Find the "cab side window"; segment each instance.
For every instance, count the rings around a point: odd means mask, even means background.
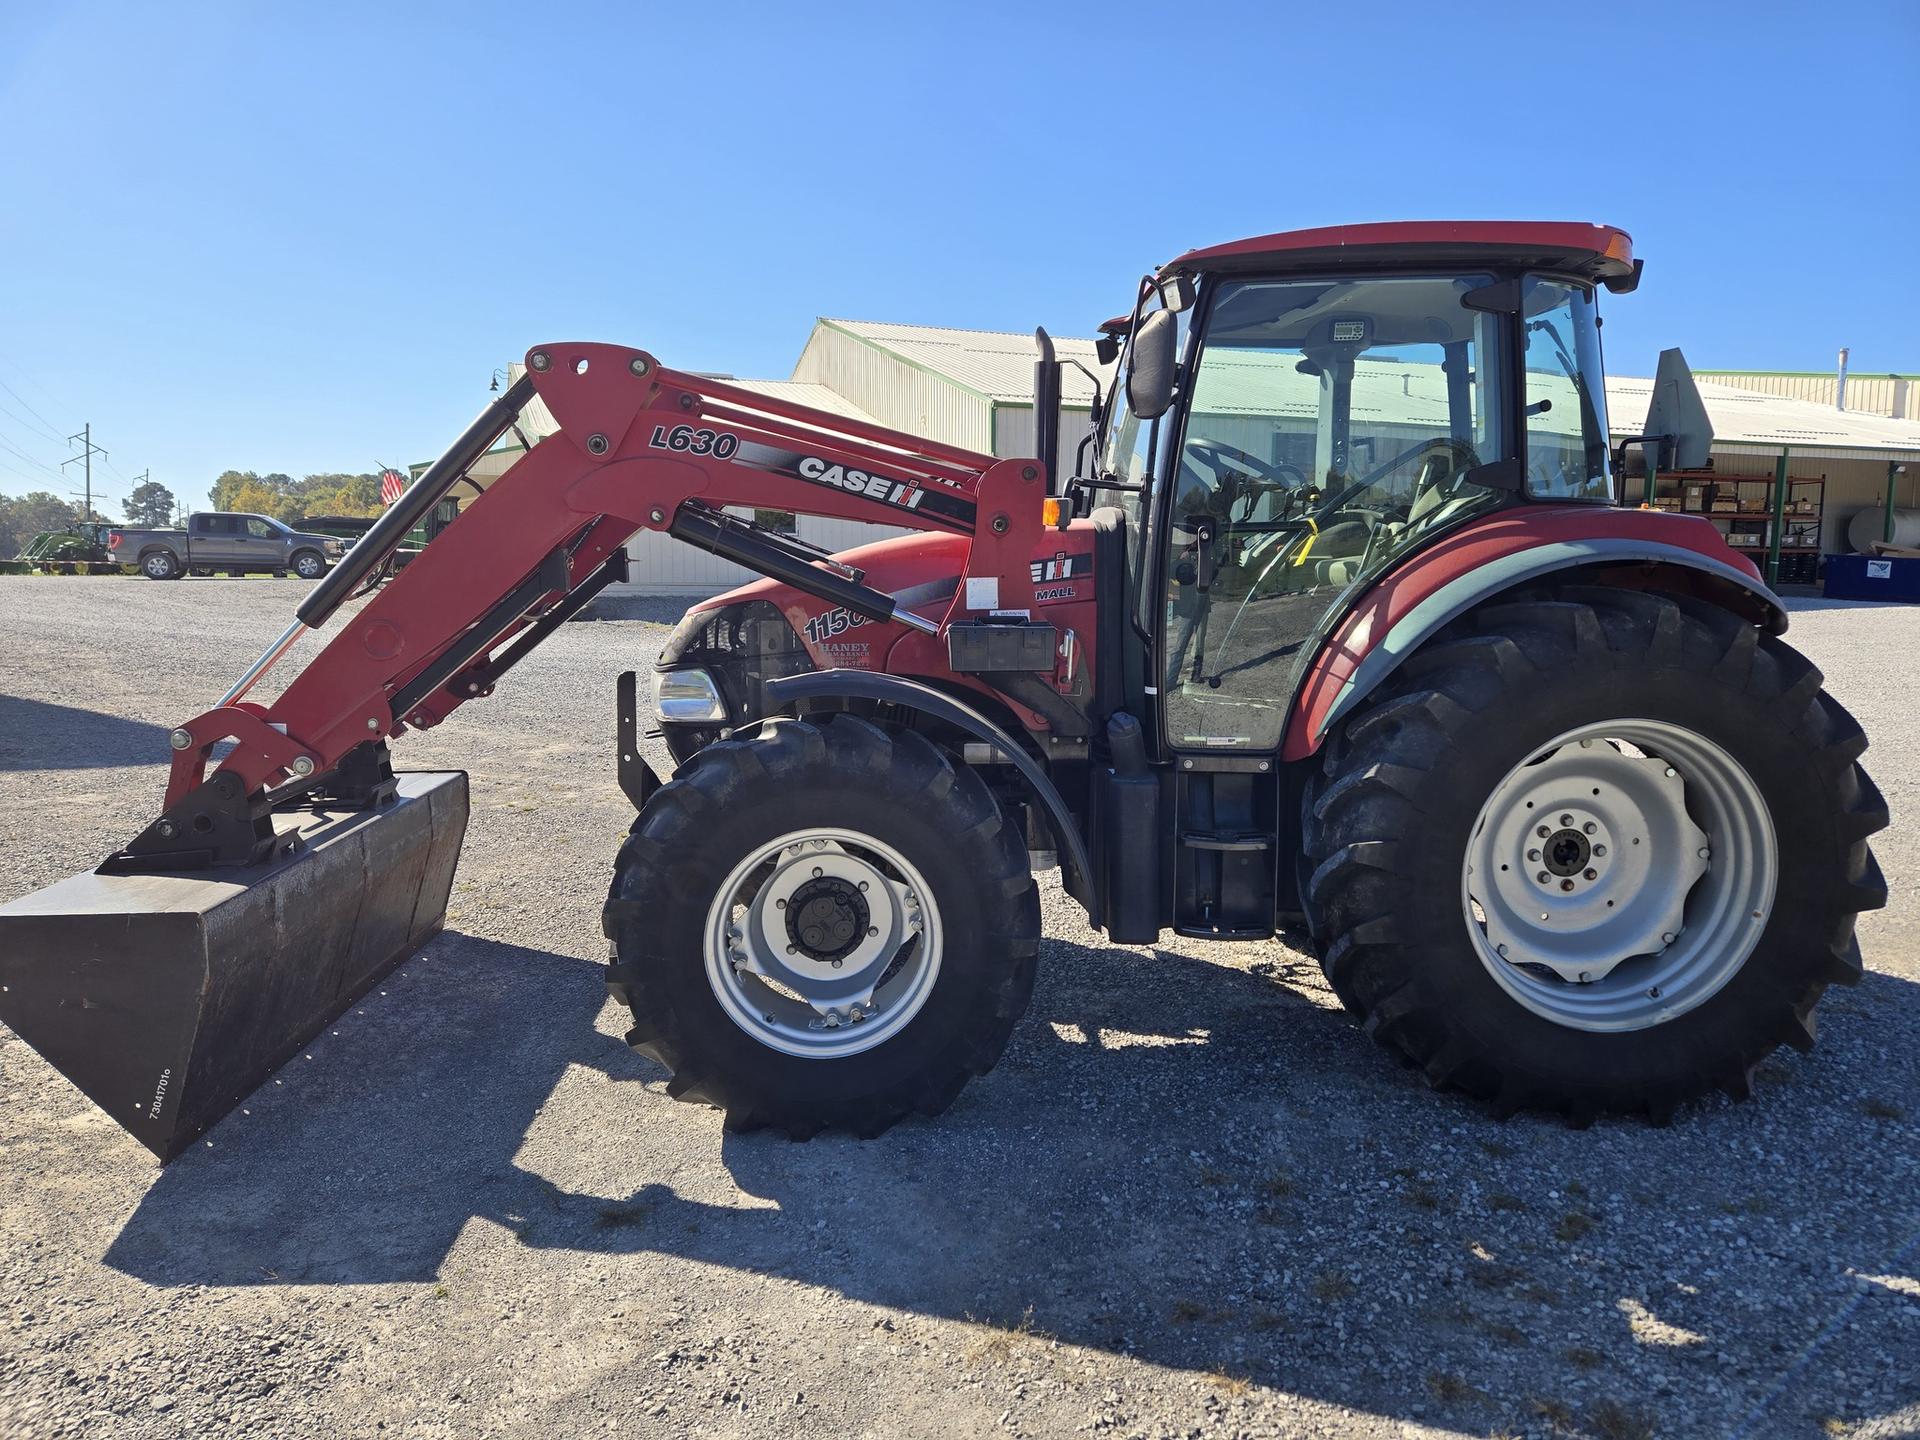
[[[1606,502],[1612,499],[1604,392],[1593,378],[1602,374],[1592,293],[1561,282],[1529,279],[1523,303],[1525,334],[1524,400],[1527,430],[1526,472],[1528,492],[1536,498]]]

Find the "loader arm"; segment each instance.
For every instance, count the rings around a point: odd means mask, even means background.
[[[937,633],[974,594],[992,594],[994,608],[1031,609],[1029,560],[1041,531],[1046,478],[1037,460],[999,460],[662,367],[644,352],[603,344],[567,343],[529,351],[527,371],[407,493],[304,602],[295,621],[220,704],[178,728],[164,814],[114,860],[123,868],[215,850],[202,864],[258,860],[273,835],[260,812],[325,787],[359,746],[437,724],[467,700],[488,694],[501,673],[623,568],[625,542],[642,529],[664,531],[866,615]],[[795,542],[723,514],[727,506],[755,507],[955,533],[971,538],[962,580],[991,581],[984,591],[962,583],[938,625],[899,609],[858,574]],[[339,629],[276,700],[261,705],[245,695],[306,630],[318,628],[379,568],[417,517],[441,497],[537,397],[558,424]],[[211,803],[224,846],[194,842],[195,818]],[[213,748],[231,739],[233,747],[210,776]]]

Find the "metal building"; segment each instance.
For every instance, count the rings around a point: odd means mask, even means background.
[[[1035,448],[1033,396],[1034,339],[1024,334],[824,318],[816,321],[788,380],[728,380],[742,388],[1001,457],[1032,455]],[[1713,472],[1724,480],[1785,476],[1824,481],[1819,550],[1828,554],[1847,551],[1847,526],[1856,513],[1885,505],[1920,508],[1920,417],[1920,376],[1851,376],[1844,411],[1836,407],[1837,377],[1702,371],[1699,389],[1714,425]],[[634,540],[636,592],[678,595],[711,594],[753,577],[738,567],[655,533]],[[766,511],[758,517],[829,549],[842,549],[896,532],[885,527]],[[1608,379],[1608,425],[1617,440],[1642,430],[1652,389],[1651,380],[1623,376]],[[1092,379],[1069,366],[1063,384],[1062,452],[1070,459],[1091,430]],[[1408,367],[1385,365],[1375,380],[1385,409],[1421,404],[1422,377],[1400,373]],[[1057,353],[1111,384],[1089,340],[1056,338]],[[522,423],[533,442],[555,428],[537,399]],[[484,458],[475,478],[504,470],[520,452],[514,443]],[[1638,479],[1622,479],[1627,498],[1639,499]]]

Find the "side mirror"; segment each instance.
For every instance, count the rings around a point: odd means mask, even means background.
[[[1165,413],[1172,403],[1175,370],[1176,320],[1172,312],[1162,309],[1143,317],[1134,333],[1126,382],[1126,392],[1129,409],[1141,419],[1154,419]]]

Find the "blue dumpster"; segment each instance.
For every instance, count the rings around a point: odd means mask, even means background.
[[[1920,557],[1874,557],[1856,554],[1827,556],[1824,571],[1824,595],[1829,598],[1898,601],[1920,603]]]

